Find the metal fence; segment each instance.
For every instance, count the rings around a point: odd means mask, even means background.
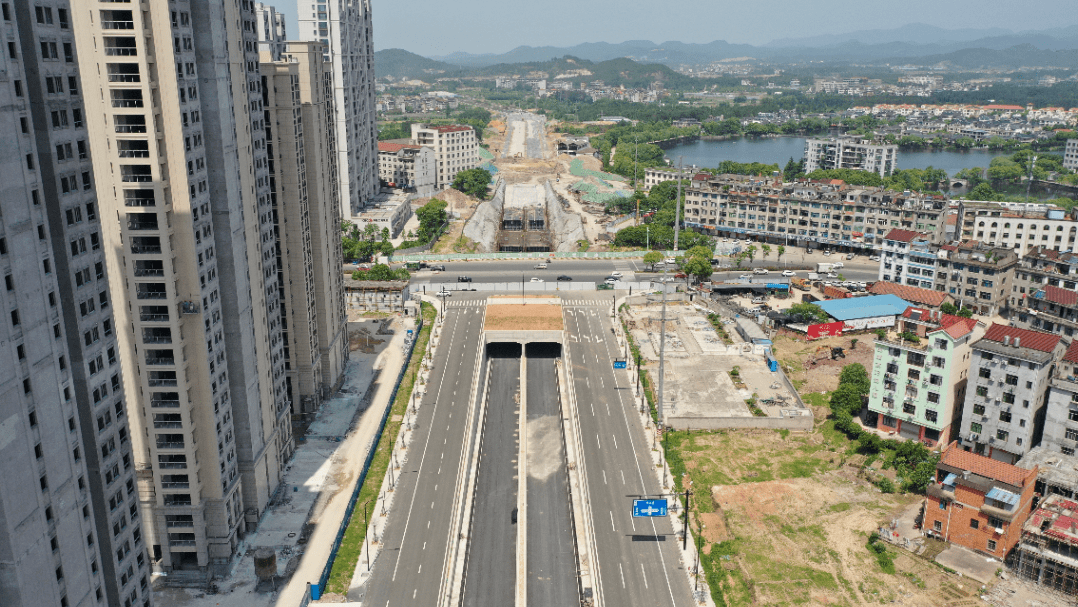
[[[489,260],[536,260],[553,258],[558,259],[624,259],[641,258],[649,251],[643,250],[635,251],[609,252],[509,252],[458,254],[395,254],[390,257],[390,261],[396,263],[416,261],[466,261]],[[668,257],[684,256],[685,251],[657,251]]]
[[[391,400],[386,407],[366,458],[361,469],[361,472],[347,506],[345,514],[333,544],[331,552],[318,583],[317,593],[319,598],[324,591],[342,541],[353,515],[358,499],[371,465],[401,384],[410,364],[412,355],[423,327],[423,320],[421,315],[418,320],[414,338],[409,347],[405,362],[400,371],[393,388]],[[300,607],[304,607],[311,599],[311,591],[309,587]]]

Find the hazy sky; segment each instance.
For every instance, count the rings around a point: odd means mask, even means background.
[[[867,29],[889,29],[910,23],[928,23],[949,29],[1001,27],[1016,30],[1069,26],[1076,21],[1073,0],[1031,0],[1017,4],[1000,0],[907,0],[903,2],[885,2],[881,0],[744,0],[737,2],[710,0],[537,0],[373,0],[375,49],[400,48],[426,56],[456,52],[501,53],[519,46],[570,46],[584,42],[620,42],[639,38],[659,42],[674,40],[703,43],[715,40],[759,44],[778,38],[816,36],[830,31],[845,32]],[[262,0],[289,15],[288,36],[297,36],[296,0]]]

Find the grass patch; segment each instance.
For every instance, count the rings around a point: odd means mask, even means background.
[[[421,305],[424,324],[417,338],[412,354],[398,390],[368,472],[363,482],[357,501],[357,506],[347,527],[332,567],[325,592],[339,594],[346,594],[361,552],[373,507],[368,508],[368,519],[364,519],[363,502],[374,501],[390,464],[392,448],[396,442],[402,425],[402,420],[418,376],[420,364],[425,352],[435,316],[435,308],[424,301]]]

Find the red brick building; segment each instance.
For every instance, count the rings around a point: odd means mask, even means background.
[[[1023,526],[1030,514],[1038,468],[1025,469],[963,450],[955,442],[947,446],[937,467],[936,480],[929,485],[925,516],[925,530],[944,540],[1003,560],[1021,538]]]

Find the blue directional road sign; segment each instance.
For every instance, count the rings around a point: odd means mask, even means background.
[[[616,359],[613,363],[613,369],[627,369],[627,361],[623,359]]]
[[[658,517],[667,516],[667,501],[664,499],[638,499],[633,501],[633,517]]]

